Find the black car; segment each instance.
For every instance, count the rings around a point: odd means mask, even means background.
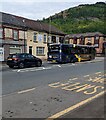
[[[10,54],[8,58],[7,59],[7,65],[11,68],[15,67],[13,66],[18,66],[19,68],[23,68],[27,66],[34,66],[32,65],[39,67],[42,65],[42,60],[41,59],[34,56],[30,54],[26,53],[17,53],[15,54]]]

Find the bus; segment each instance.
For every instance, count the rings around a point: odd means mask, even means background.
[[[48,56],[47,60],[53,62],[63,63],[74,62],[79,62],[85,60],[91,60],[95,59],[96,51],[94,46],[87,45],[83,45],[69,44],[49,44],[48,49],[48,51],[47,56]]]

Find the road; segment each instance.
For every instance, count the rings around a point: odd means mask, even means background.
[[[90,111],[86,111],[86,115],[82,117],[95,117],[99,117],[103,118],[104,116],[104,111],[99,110],[104,107],[103,97],[105,89],[104,86],[104,62],[103,60],[99,61],[97,60],[93,60],[95,61],[88,61],[72,64],[74,63],[62,64],[54,64],[46,63],[41,67],[38,68],[36,67],[21,69],[9,69],[5,71],[2,72],[2,89],[3,97],[2,95],[3,117],[6,118],[69,118],[73,117],[77,118],[81,118],[81,110],[87,108],[91,109],[92,105],[92,104],[95,106],[96,100],[97,102],[98,100],[98,104],[97,109],[93,109],[95,110],[93,111],[98,110],[100,111],[100,116],[97,112],[98,116],[96,114],[92,115],[91,116]],[[83,108],[83,106],[87,105],[90,104],[89,107],[87,107]],[[75,116],[76,111],[77,112],[77,116]],[[92,103],[93,100],[94,102]],[[100,101],[100,106],[99,104]]]

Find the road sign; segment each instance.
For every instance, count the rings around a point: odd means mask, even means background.
[[[0,61],[4,61],[4,48],[0,47]]]

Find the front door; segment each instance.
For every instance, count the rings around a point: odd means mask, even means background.
[[[32,54],[32,46],[29,46],[29,54],[33,55]]]

